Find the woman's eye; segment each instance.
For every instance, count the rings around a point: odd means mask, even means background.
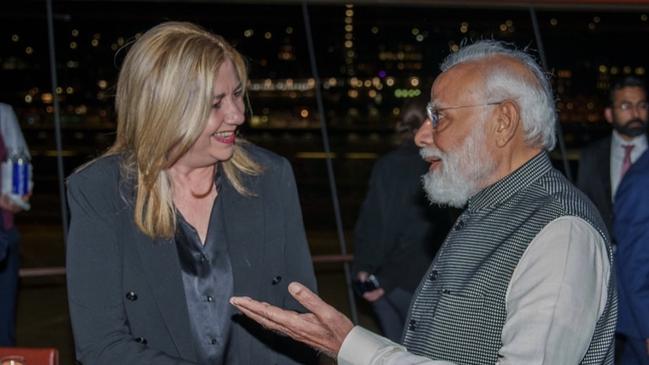
[[[220,101],[218,102],[213,104],[212,107],[212,108],[216,109],[219,109],[221,107],[221,103]]]

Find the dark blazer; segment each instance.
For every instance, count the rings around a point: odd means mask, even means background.
[[[649,190],[649,149],[636,161],[624,176],[616,193],[615,205],[614,236],[617,242],[616,259],[618,294],[618,331],[634,340],[640,340],[644,343],[644,339],[649,339]]]
[[[612,136],[607,137],[596,141],[582,149],[581,154],[578,172],[577,185],[579,189],[583,191],[598,209],[604,221],[609,232],[612,232],[613,212],[611,189],[610,168],[610,153]]]
[[[451,226],[451,216],[450,211],[429,203],[422,186],[421,177],[427,172],[429,165],[420,157],[418,148],[413,143],[407,142],[395,150],[377,160],[373,168],[366,197],[361,208],[354,235],[354,275],[359,271],[365,271],[376,275],[384,291],[389,292],[397,287],[413,293],[427,270]]]
[[[67,275],[70,312],[78,360],[87,365],[104,364],[197,364],[198,358],[191,330],[177,250],[173,240],[151,239],[136,228],[133,213],[133,181],[124,178],[120,172],[120,156],[102,157],[68,178],[68,192],[71,216],[67,252]],[[253,158],[265,168],[261,176],[253,177],[246,176],[244,182],[255,197],[241,196],[224,178],[218,199],[224,199],[224,215],[234,280],[234,295],[251,297],[283,307],[298,310],[302,308],[288,295],[287,286],[291,281],[299,281],[314,289],[316,285],[292,169],[285,159],[260,148],[251,145],[246,147]],[[311,362],[314,353],[247,320],[240,314],[233,319],[232,340],[240,364],[287,364]]]

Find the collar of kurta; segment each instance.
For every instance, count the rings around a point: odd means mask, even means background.
[[[513,172],[490,186],[482,190],[469,199],[467,209],[470,211],[478,211],[491,208],[499,205],[505,202],[516,193],[524,189],[536,181],[543,175],[550,171],[553,167],[549,158],[546,152],[542,151]]]

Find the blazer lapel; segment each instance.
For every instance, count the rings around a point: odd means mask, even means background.
[[[249,296],[254,297],[258,295],[260,285],[255,275],[263,272],[263,247],[259,247],[258,242],[263,242],[264,228],[264,220],[262,199],[258,197],[245,197],[240,194],[224,179],[223,187],[219,198],[223,199],[223,221],[229,247],[229,253],[233,271],[234,289],[234,296]],[[251,355],[250,347],[251,335],[246,335],[239,339],[239,362],[243,364],[249,363]],[[256,193],[253,181],[246,181],[246,186]]]
[[[176,247],[173,240],[153,240],[138,231],[137,248],[149,283],[154,295],[158,307],[161,313],[168,331],[172,338],[182,359],[197,361],[197,354],[193,343],[194,339],[191,330],[181,273]]]

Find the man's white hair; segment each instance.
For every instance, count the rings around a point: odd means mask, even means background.
[[[448,56],[439,68],[444,72],[456,65],[469,62],[487,61],[494,57],[506,57],[518,62],[529,72],[528,78],[517,70],[501,63],[495,62],[485,62],[488,71],[486,75],[484,92],[489,102],[496,102],[504,100],[511,100],[519,105],[525,138],[528,145],[552,151],[556,143],[555,126],[557,118],[554,100],[548,77],[531,55],[523,51],[514,49],[502,42],[491,40],[482,40],[470,45],[462,47],[459,51]]]

